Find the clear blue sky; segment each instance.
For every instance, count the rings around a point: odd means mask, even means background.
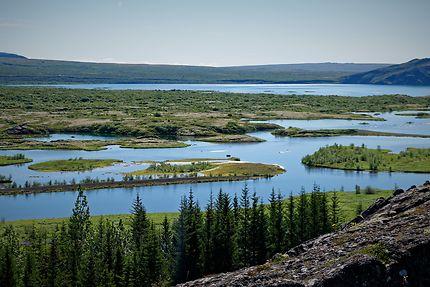
[[[0,51],[18,53],[33,58],[76,60],[106,62],[190,64],[223,66],[229,65],[317,62],[375,62],[398,63],[415,58],[430,57],[430,0],[210,0],[0,0]]]

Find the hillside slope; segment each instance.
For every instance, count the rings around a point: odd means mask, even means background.
[[[0,62],[2,58],[5,59],[3,58],[7,58],[11,59],[9,58],[22,59],[26,59],[26,57],[16,54],[1,52],[0,53]]]
[[[424,59],[415,59],[405,63],[382,68],[367,72],[346,76],[342,81],[343,83],[352,84],[374,84],[397,85],[430,85],[430,58],[426,58]]]
[[[298,246],[284,254],[280,254],[264,265],[243,269],[235,272],[217,275],[186,283],[180,286],[283,286],[310,286],[314,287],[327,286],[378,286],[382,287],[395,286],[430,286],[430,181],[418,187],[413,186],[406,191],[397,190],[391,198],[378,200],[358,217],[335,233],[327,234]]]
[[[223,67],[169,65],[129,64],[97,63],[66,61],[31,59],[12,57],[0,57],[0,84],[46,84],[69,83],[191,83],[331,83],[338,82],[341,77],[386,66],[385,64],[345,64],[331,63],[295,64]]]

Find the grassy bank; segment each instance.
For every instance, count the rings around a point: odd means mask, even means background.
[[[378,198],[391,196],[392,191],[388,190],[378,190],[372,189],[372,193],[367,194],[363,190],[359,195],[354,192],[337,192],[338,195],[341,213],[341,218],[343,222],[347,222],[354,218],[356,215],[357,206],[361,204],[364,210]],[[30,230],[33,225],[39,229],[43,229],[47,231],[51,231],[64,222],[68,218],[50,218],[48,219],[34,219],[26,220],[8,221],[4,224],[10,224],[17,230],[20,235],[23,235]],[[122,220],[126,225],[130,224],[130,214],[120,214],[116,215],[92,216],[91,219],[95,224],[102,217],[116,222]],[[149,213],[148,217],[153,220],[155,224],[160,224],[165,216],[170,220],[175,218],[180,214],[177,212],[169,212],[167,213]],[[295,196],[295,200],[298,200],[298,196]]]
[[[87,171],[92,169],[105,167],[113,165],[113,164],[122,162],[121,160],[109,159],[87,159],[75,158],[77,159],[59,160],[55,160],[44,162],[39,163],[31,165],[28,168],[32,170],[44,172],[53,172],[74,171]]]
[[[301,137],[321,137],[344,136],[384,136],[407,137],[411,137],[430,138],[430,136],[428,135],[411,134],[397,133],[385,132],[373,131],[358,129],[329,129],[307,130],[294,127],[288,127],[290,128],[278,129],[272,132],[273,135],[278,136]]]
[[[337,145],[323,147],[318,150],[314,154],[305,156],[302,160],[303,163],[310,166],[332,168],[350,170],[388,171],[430,173],[430,149],[426,149],[408,148],[398,154],[390,153],[390,150],[376,149],[370,149],[364,146],[356,146],[352,145],[348,146]]]
[[[9,156],[0,156],[0,166],[5,166],[10,165],[21,164],[25,163],[32,162],[32,159],[27,158],[22,154],[15,154],[17,155]]]

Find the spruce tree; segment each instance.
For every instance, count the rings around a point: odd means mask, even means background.
[[[287,219],[286,222],[287,228],[286,228],[288,235],[288,245],[287,243],[288,248],[294,247],[297,243],[297,228],[295,217],[296,210],[295,209],[295,203],[294,198],[292,193],[291,191],[288,200],[287,215]]]
[[[258,207],[257,214],[258,212],[257,223],[257,231],[256,236],[257,234],[256,257],[256,264],[262,264],[266,261],[267,257],[267,221],[264,204],[261,202]]]
[[[333,230],[338,228],[339,220],[339,201],[336,190],[332,192],[331,203],[331,220]]]
[[[298,229],[298,235],[299,243],[303,242],[308,239],[308,229],[309,231],[308,223],[309,225],[308,218],[308,201],[307,196],[303,187],[302,186],[300,194],[297,212],[298,221],[297,219]]]
[[[215,272],[215,264],[214,260],[215,252],[214,247],[215,249],[214,226],[214,212],[213,195],[211,191],[209,202],[206,208],[205,221],[205,273],[209,274]],[[221,189],[219,193],[222,193]]]
[[[203,275],[204,267],[204,238],[203,225],[202,214],[199,205],[194,200],[192,191],[190,191],[188,199],[188,210],[185,223],[185,247],[187,272],[186,276],[186,280],[192,280],[200,277]]]
[[[232,270],[234,265],[235,240],[235,228],[233,210],[232,212],[229,194],[223,193],[221,189],[215,203],[215,213],[214,236],[214,256],[213,254],[215,270],[214,271],[218,273]]]
[[[57,239],[58,226],[53,234],[49,247],[48,276],[47,285],[48,287],[52,287],[57,286],[57,272],[59,268],[59,261],[58,254]]]
[[[268,244],[269,256],[273,256],[273,255],[282,251],[284,246],[285,239],[284,222],[284,208],[281,194],[279,193],[276,195],[273,188],[269,200],[270,206],[269,210],[268,231]]]
[[[82,258],[84,252],[85,244],[90,226],[90,215],[88,203],[87,199],[82,190],[80,189],[76,200],[75,205],[72,211],[72,215],[69,219],[68,228],[68,232],[70,243],[68,257],[69,261],[71,282],[72,286],[77,286],[78,282],[78,274],[80,270],[80,266]]]
[[[185,231],[186,218],[188,215],[188,199],[184,196],[181,200],[179,214],[178,219],[174,221],[173,226],[173,238],[172,242],[175,248],[175,262],[174,283],[180,283],[185,281],[187,277],[186,255],[185,246],[185,241],[186,229]]]
[[[319,207],[321,218],[321,229],[322,233],[326,233],[330,231],[329,214],[329,210],[327,196],[326,192],[322,192],[321,194],[320,203],[320,207]]]
[[[310,238],[313,238],[317,236],[321,233],[321,229],[322,222],[321,224],[320,203],[320,187],[315,184],[314,183],[313,189],[310,196],[310,200],[309,204],[310,214]]]
[[[161,283],[165,285],[170,285],[170,279],[174,274],[174,250],[172,242],[173,240],[171,228],[170,224],[166,216],[165,216],[162,223],[161,238],[161,249],[163,260],[163,270],[162,272],[164,280],[165,281]]]
[[[240,202],[240,206],[239,227],[238,225],[239,232],[238,245],[240,260],[240,266],[247,266],[250,261],[250,207],[249,190],[246,183],[242,191]]]

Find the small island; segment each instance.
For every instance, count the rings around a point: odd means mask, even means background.
[[[430,149],[409,148],[397,154],[393,153],[389,150],[384,150],[379,147],[376,149],[370,149],[365,146],[356,146],[352,144],[348,146],[344,146],[336,144],[335,145],[323,147],[311,155],[305,156],[302,160],[303,164],[314,167],[322,167],[338,169],[363,171],[366,170],[375,172],[377,171],[400,172],[430,173]]]
[[[16,154],[12,156],[0,156],[0,166],[14,165],[18,164],[22,164],[32,162],[32,159],[26,158],[24,154]]]
[[[75,159],[61,160],[55,160],[33,164],[28,167],[29,169],[42,172],[59,172],[72,171],[76,172],[77,171],[88,171],[97,168],[107,167],[117,163],[121,163],[121,160],[109,159],[91,159],[73,158]]]
[[[188,175],[192,174],[210,177],[240,177],[244,176],[255,177],[271,177],[285,172],[284,168],[277,165],[271,164],[244,162],[241,161],[237,158],[231,158],[230,160],[208,159],[191,159],[192,161],[188,162],[181,160],[169,160],[162,162],[157,162],[151,163],[147,169],[126,173],[126,176],[167,175]]]
[[[265,140],[260,138],[248,135],[244,134],[246,135],[220,135],[208,137],[200,138],[198,140],[207,142],[220,143],[253,143],[264,142]]]
[[[384,136],[407,137],[413,137],[430,138],[430,135],[412,134],[396,133],[375,131],[359,129],[324,129],[308,130],[295,127],[284,128],[275,130],[271,133],[275,136],[286,137],[322,137],[345,136]]]
[[[394,115],[399,116],[412,116],[418,119],[430,118],[430,113],[426,112],[418,112],[416,113],[397,113]]]

